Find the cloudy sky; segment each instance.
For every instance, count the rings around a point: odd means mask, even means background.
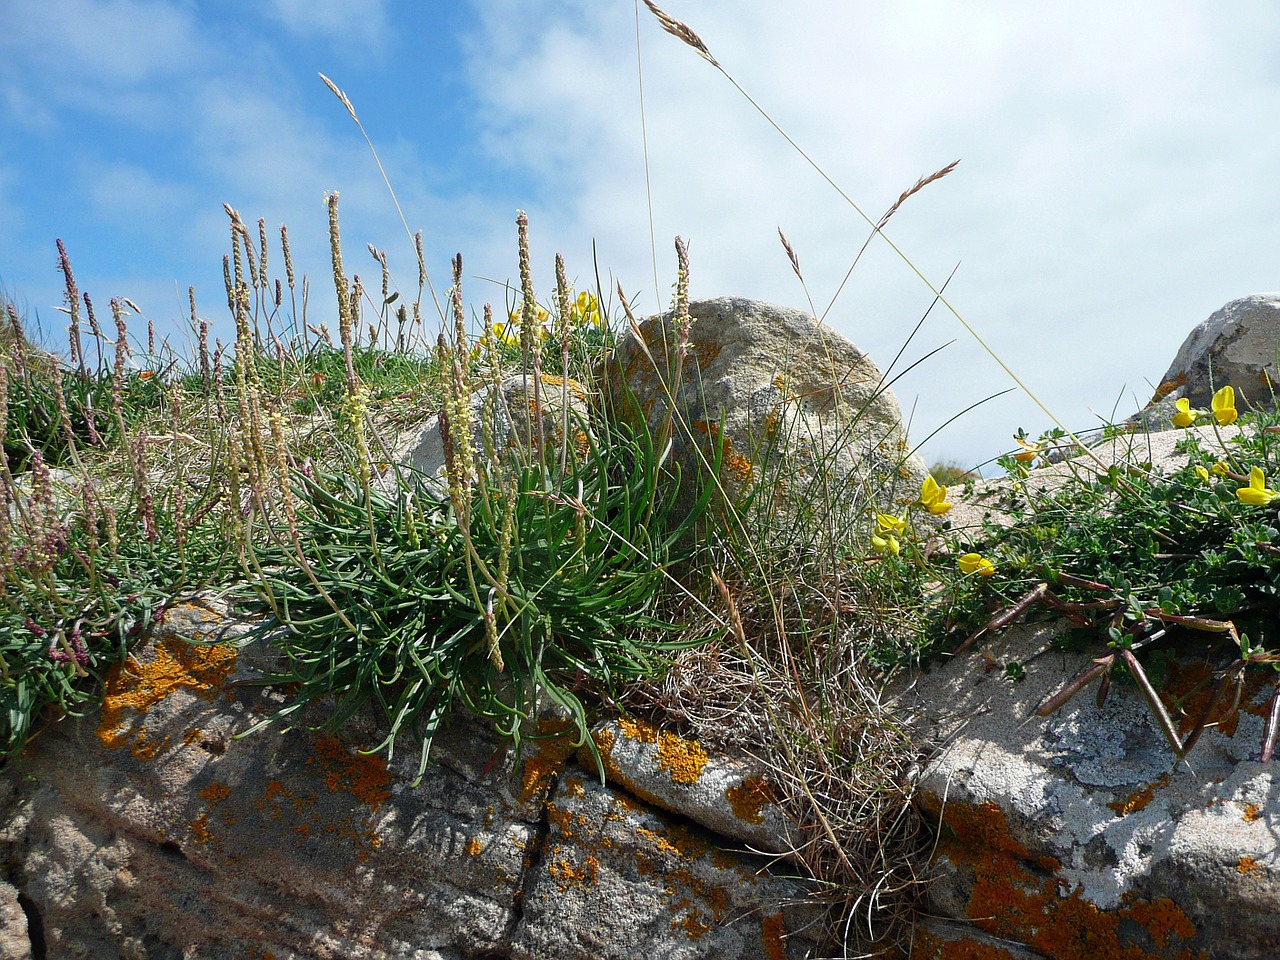
[[[64,324],[54,239],[67,243],[80,286],[100,303],[128,295],[161,330],[181,330],[191,284],[201,312],[229,337],[220,261],[227,248],[226,201],[249,222],[288,223],[297,267],[314,278],[309,320],[330,320],[324,193],[339,190],[348,269],[378,277],[364,244],[384,247],[406,292],[416,285],[412,248],[360,133],[316,74],[323,71],[348,93],[377,148],[412,230],[423,229],[434,283],[447,287],[449,256],[463,252],[469,301],[504,303],[503,281],[515,273],[514,211],[527,209],[542,293],[559,250],[582,285],[617,277],[645,311],[667,302],[675,273],[672,237],[690,241],[694,297],[741,295],[825,311],[868,233],[868,226],[715,68],[665,32],[637,0],[30,0],[0,4],[0,285],[55,335]],[[948,301],[1062,421],[1076,429],[1145,401],[1190,329],[1231,298],[1280,288],[1280,10],[1270,0],[1078,0],[1069,4],[1039,0],[805,0],[666,0],[664,8],[699,34],[723,67],[873,219],[919,177],[960,158],[957,170],[910,199],[884,231],[910,262],[876,239],[827,313],[828,323],[888,367],[933,298],[911,265],[937,286],[958,266]],[[900,359],[899,368],[954,340],[894,385],[917,440],[1011,381],[947,310],[936,307]],[[948,426],[924,447],[925,457],[976,464],[1007,448],[1017,426],[1038,434],[1051,421],[1021,392],[988,403]],[[641,56],[657,269],[651,247],[636,48]],[[797,251],[808,289],[801,288],[778,241],[779,226]]]

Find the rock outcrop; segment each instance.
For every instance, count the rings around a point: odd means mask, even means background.
[[[587,390],[578,382],[548,375],[535,380],[533,376],[513,375],[505,378],[496,390],[491,384],[480,389],[470,398],[469,413],[477,468],[485,464],[486,451],[491,448],[494,457],[509,461],[545,444],[550,451],[564,443],[566,423],[570,442],[582,453],[587,443],[584,427],[588,422],[589,410]],[[444,436],[438,415],[398,444],[392,454],[399,470],[388,467],[376,482],[377,490],[393,496],[401,483],[417,482],[421,490],[432,496],[442,498],[447,495]]]
[[[273,726],[247,733],[282,704],[282,695],[254,683],[276,655],[265,645],[210,645],[249,630],[212,601],[175,604],[127,664],[111,675],[101,715],[52,723],[8,771],[0,840],[5,848],[9,886],[0,887],[0,957],[24,957],[37,942],[42,956],[102,960],[145,958],[370,958],[562,960],[597,958],[800,958],[814,949],[805,932],[815,919],[802,884],[770,872],[768,858],[746,852],[742,839],[774,816],[766,799],[742,788],[751,776],[706,755],[698,745],[639,726],[615,726],[596,735],[616,779],[602,785],[594,769],[577,767],[564,738],[536,742],[520,760],[486,728],[460,720],[440,735],[426,776],[415,787],[416,751],[397,751],[393,762],[359,752],[358,744],[381,739],[357,718],[347,739]],[[698,822],[722,823],[725,816],[743,818],[739,837],[713,833]],[[648,759],[618,745],[628,738],[659,749]],[[698,815],[696,808],[718,802],[728,814]],[[646,800],[661,795],[666,810]]]
[[[917,679],[902,705],[922,718],[920,734],[946,745],[922,770],[916,799],[921,811],[941,829],[925,920],[917,930],[913,958],[979,957],[994,960],[1191,960],[1201,958],[1256,960],[1273,957],[1280,930],[1274,907],[1280,894],[1280,777],[1257,759],[1271,686],[1254,679],[1235,714],[1226,701],[1185,762],[1178,760],[1136,687],[1114,682],[1102,708],[1089,686],[1048,719],[1031,716],[1037,705],[1067,685],[1098,651],[1067,653],[1050,643],[1061,624],[1013,627],[983,641],[983,656],[964,654]],[[1182,698],[1183,734],[1207,703],[1215,662],[1200,654],[1170,664],[1165,695]],[[1159,471],[1186,463],[1176,446],[1186,430],[1146,437],[1121,437],[1093,450],[1106,465],[1138,452]],[[957,525],[999,522],[1012,497],[1026,496],[1004,480],[981,485],[955,512]],[[1026,483],[1042,491],[1102,469],[1087,456],[1032,472]],[[1026,676],[1016,683],[992,665],[1019,664]],[[1207,450],[1219,442],[1213,429],[1194,430]],[[1228,444],[1238,427],[1221,431]]]
[[[721,458],[721,480],[731,499],[762,479],[770,481],[772,495],[759,498],[756,507],[770,512],[762,521],[781,539],[800,522],[807,535],[812,535],[814,510],[830,506],[842,516],[841,528],[863,521],[871,508],[895,511],[916,497],[926,471],[920,457],[911,454],[897,401],[878,367],[858,348],[805,312],[745,299],[724,297],[690,303],[691,328],[686,357],[677,381],[678,337],[673,312],[649,318],[638,324],[643,343],[632,333],[623,333],[609,375],[614,402],[624,409],[630,403],[625,386],[654,432],[672,418],[673,454],[686,476],[695,474],[714,449]]]
[[[1237,407],[1242,410],[1261,405],[1273,405],[1275,385],[1280,381],[1280,293],[1252,295],[1229,302],[1193,329],[1181,346],[1144,412],[1139,414],[1151,428],[1168,428],[1176,399],[1187,397],[1193,408],[1208,408],[1214,391],[1229,384],[1235,390]]]

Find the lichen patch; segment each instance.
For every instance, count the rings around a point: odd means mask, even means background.
[[[127,711],[141,717],[176,691],[185,690],[205,699],[212,699],[222,688],[235,666],[237,655],[235,648],[228,645],[194,645],[178,639],[166,639],[156,644],[153,659],[143,664],[132,656],[110,670],[97,733],[99,739],[107,749],[117,749],[128,744],[139,759],[150,759],[168,746],[168,738],[153,742],[148,738],[145,725],[137,719],[131,723]]]

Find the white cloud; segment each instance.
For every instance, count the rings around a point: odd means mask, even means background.
[[[94,79],[101,87],[134,86],[183,71],[199,44],[193,16],[183,5],[157,0],[43,0],[39,3],[5,5],[0,11],[0,48],[9,56],[19,56],[28,69],[45,63],[44,73],[56,73],[63,83],[69,78]]]
[[[784,6],[758,0],[697,4],[668,2],[667,12],[691,25],[730,72],[874,218],[918,176],[962,156],[958,171],[909,200],[887,231],[936,284],[964,261],[948,297],[1014,368],[1072,427],[1091,423],[1090,407],[1107,411],[1125,383],[1145,401],[1144,379],[1158,378],[1187,331],[1225,300],[1273,285],[1280,136],[1267,120],[1280,109],[1280,89],[1270,67],[1280,14],[1262,1],[1225,9],[1200,1],[1044,5],[1007,1],[974,7],[920,0],[884,5],[829,1]],[[660,29],[641,7],[647,119],[662,297],[672,276],[670,238],[678,232],[692,239],[694,295],[741,294],[804,304],[774,231],[781,224],[798,251],[816,301],[830,298],[867,228],[709,64]],[[472,42],[472,79],[484,104],[492,149],[544,178],[544,197],[530,212],[550,244],[582,255],[597,237],[605,264],[648,289],[652,284],[636,94],[634,16],[629,5],[572,5],[533,1],[487,3],[481,32]],[[830,317],[835,326],[885,364],[931,297],[903,263],[875,243]],[[897,387],[905,407],[918,392],[917,435],[1009,380],[953,319],[936,309],[921,336],[920,351],[955,336],[957,343]],[[967,418],[930,447],[937,455],[989,456],[1020,423],[1035,431],[1049,422],[1028,399],[1010,399]]]
[[[327,39],[333,46],[355,43],[366,45],[377,45],[383,41],[387,27],[386,0],[269,0],[262,10],[291,32],[304,37]]]

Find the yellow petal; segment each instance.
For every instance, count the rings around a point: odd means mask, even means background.
[[[1214,417],[1219,424],[1224,426],[1235,422],[1238,416],[1234,401],[1234,389],[1229,385],[1222,388],[1214,394],[1211,403]]]
[[[898,555],[900,551],[900,544],[896,537],[891,535],[883,536],[873,535],[871,538],[871,544],[874,550],[883,554]]]
[[[1244,503],[1256,506],[1266,506],[1280,495],[1277,491],[1271,490],[1265,486],[1265,473],[1260,467],[1254,466],[1251,471],[1249,487],[1237,489],[1237,497]]]
[[[900,532],[905,529],[906,521],[904,517],[900,517],[884,513],[879,513],[876,518],[878,529],[883,532],[890,533],[895,533]]]
[[[1195,472],[1200,480],[1203,482],[1210,482],[1210,474],[1208,469],[1198,464],[1195,468]]]
[[[972,552],[963,555],[959,558],[958,563],[961,572],[966,575],[978,574],[984,576],[990,576],[994,574],[994,566],[991,561],[977,553]]]
[[[950,503],[938,501],[934,503],[928,504],[927,508],[931,514],[940,516],[948,512],[954,506]]]

